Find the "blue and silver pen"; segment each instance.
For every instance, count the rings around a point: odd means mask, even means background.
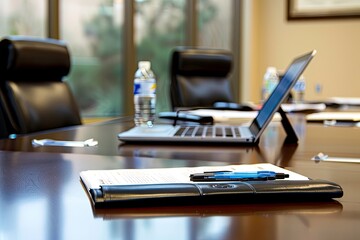
[[[222,172],[218,172],[208,172],[191,174],[190,176],[190,180],[193,181],[253,181],[258,180],[256,181],[263,180],[261,181],[268,180],[272,180],[288,178],[290,176],[287,174],[282,173],[278,173],[271,171],[265,171],[243,172],[230,172],[226,171]]]

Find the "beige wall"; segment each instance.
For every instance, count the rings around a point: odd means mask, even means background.
[[[243,57],[242,74],[243,82],[240,89],[243,101],[258,101],[260,97],[261,81],[267,66],[274,66],[280,69],[286,68],[293,57],[316,48],[318,53],[304,73],[307,85],[305,97],[308,100],[318,100],[333,96],[350,97],[360,97],[360,19],[322,20],[294,21],[286,21],[286,0],[245,0],[244,7],[244,40],[242,48],[244,53]],[[317,83],[323,88],[319,94],[315,90]]]

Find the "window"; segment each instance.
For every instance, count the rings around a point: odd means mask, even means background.
[[[232,15],[232,0],[224,0],[220,1],[216,0],[200,0],[198,3],[198,19],[199,41],[199,46],[211,48],[218,48],[230,50],[232,49],[231,43]]]
[[[122,105],[125,101],[122,92],[122,88],[124,60],[121,47],[122,37],[121,39],[123,24],[122,1],[96,0],[61,0],[60,31],[61,38],[68,42],[72,58],[72,68],[69,77],[69,82],[75,95],[83,116],[113,116],[124,115]]]
[[[26,35],[37,36],[41,37],[46,36],[46,30],[47,16],[46,12],[47,6],[47,0],[31,0],[33,1],[25,0],[0,0],[0,32],[1,36],[12,35]]]
[[[170,82],[169,67],[171,52],[175,46],[194,45],[211,48],[218,48],[231,49],[231,8],[232,0],[219,1],[213,0],[203,0],[197,1],[197,21],[198,25],[194,33],[199,35],[199,42],[188,42],[189,36],[185,36],[187,25],[190,25],[187,9],[188,0],[147,0],[145,1],[137,1],[135,17],[135,36],[137,55],[137,60],[151,60],[153,69],[157,77],[157,111],[165,111],[170,109],[170,101],[169,90]]]
[[[169,67],[171,51],[175,46],[184,45],[185,43],[185,23],[186,19],[185,10],[186,0],[150,0],[146,1],[137,1],[135,16],[135,37],[137,56],[137,61],[144,60],[151,60],[152,68],[157,78],[157,111],[165,111],[170,109],[170,103],[169,88],[170,84]]]
[[[68,44],[72,60],[72,68],[67,79],[77,100],[83,117],[112,116],[127,115],[132,108],[131,89],[132,82],[130,70],[135,72],[136,62],[140,60],[149,60],[157,77],[157,112],[170,110],[169,82],[169,62],[172,49],[177,46],[198,46],[202,47],[232,49],[233,30],[233,9],[237,0],[132,0],[86,0],[3,0],[0,4],[0,35],[27,35],[56,37],[65,40]],[[50,24],[47,15],[56,18],[57,14],[49,15],[49,12],[59,13],[56,24]],[[127,19],[132,18],[133,24],[133,31],[128,31]],[[125,42],[130,40],[134,45],[134,49],[124,48]],[[130,11],[125,5],[133,2],[134,11]],[[134,32],[133,36],[129,39],[128,32]]]

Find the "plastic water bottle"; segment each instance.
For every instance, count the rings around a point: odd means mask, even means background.
[[[262,102],[265,102],[277,85],[279,81],[279,77],[277,71],[275,67],[268,67],[265,74],[264,74],[262,90]]]
[[[148,61],[139,61],[138,68],[135,73],[134,80],[134,96],[135,114],[134,121],[136,126],[141,126],[152,127],[154,123],[155,119],[156,94],[156,79],[154,74],[151,68],[151,63]]]
[[[296,103],[303,103],[304,101],[304,95],[306,87],[305,79],[303,75],[301,75],[295,84],[295,85],[293,89],[293,102]]]

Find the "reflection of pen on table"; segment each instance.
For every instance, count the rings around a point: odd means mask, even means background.
[[[333,126],[350,127],[360,127],[360,122],[358,121],[354,121],[338,120],[326,120],[323,122],[325,126]]]
[[[193,181],[264,181],[269,180],[284,179],[289,177],[289,174],[279,173],[278,173],[271,171],[266,171],[244,172],[230,172],[226,171],[222,172],[221,171],[219,172],[208,172],[191,174],[190,176],[190,180]]]
[[[50,139],[45,139],[37,140],[39,139],[34,139],[32,140],[32,144],[34,147],[45,146],[51,146],[70,147],[87,147],[94,146],[98,145],[98,141],[96,141],[93,139],[88,139],[84,141],[62,141]]]
[[[351,163],[360,163],[360,159],[359,158],[355,158],[339,157],[329,157],[328,155],[321,152],[320,152],[311,159],[312,161],[313,159],[316,163],[323,162],[334,162]]]

